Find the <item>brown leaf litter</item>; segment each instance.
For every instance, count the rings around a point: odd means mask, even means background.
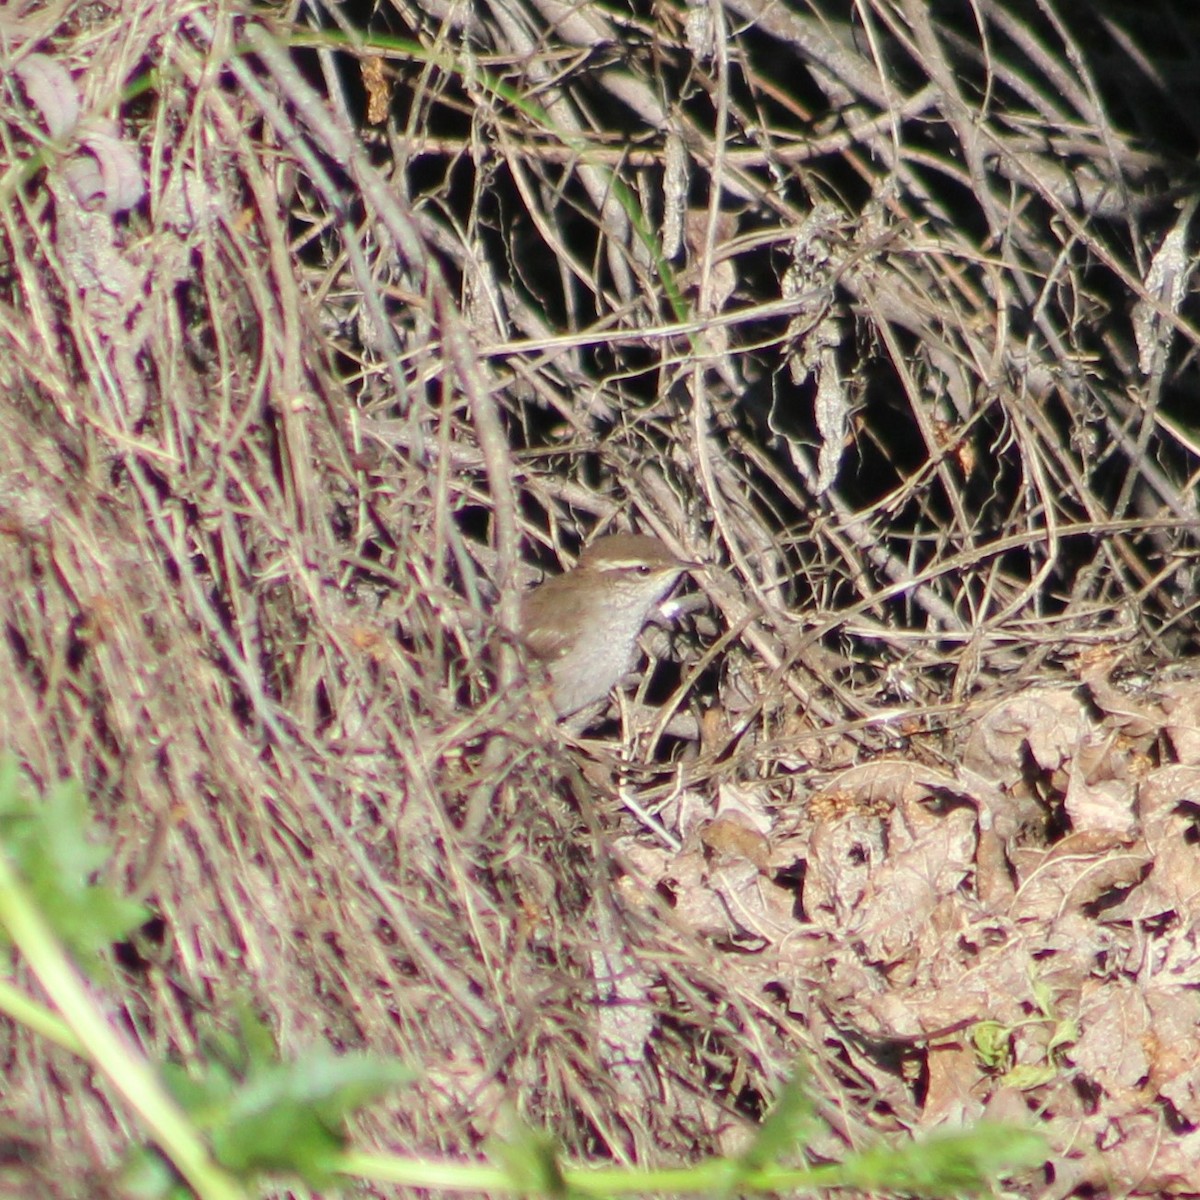
[[[772,990],[914,1126],[1026,1117],[1033,1111],[1056,1142],[1054,1196],[1126,1172],[1146,1191],[1185,1195],[1200,1189],[1191,1128],[1200,1123],[1200,770],[1194,733],[1200,682],[1170,677],[1137,693],[1118,690],[1100,662],[1085,669],[1086,684],[1032,687],[968,714],[953,765],[937,769],[887,758],[841,771],[813,792],[799,811],[776,806],[769,781],[737,789],[735,804],[679,806],[688,826],[678,854],[630,841],[622,850],[646,886],[669,892],[674,916],[719,947],[733,970]],[[1163,1138],[1163,1113],[1181,1136]]]

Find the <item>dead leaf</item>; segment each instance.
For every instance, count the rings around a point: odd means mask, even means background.
[[[1190,679],[1171,682],[1157,689],[1162,697],[1165,728],[1179,763],[1185,765],[1200,765],[1200,680]]]
[[[1076,746],[1092,726],[1086,709],[1075,688],[1031,689],[992,706],[976,723],[968,739],[963,756],[964,766],[993,782],[1009,788],[1020,783],[1025,775],[1027,754],[1040,769],[1050,775],[1062,770],[1072,757]]]
[[[1114,889],[1131,886],[1139,881],[1151,859],[1144,842],[1130,842],[1107,830],[1070,835],[1048,849],[1033,847],[1013,848],[1010,857],[1018,876],[1018,889],[1009,913],[1016,919],[1054,921],[1065,911],[1092,903]]]
[[[1108,831],[1125,836],[1133,836],[1137,823],[1134,807],[1135,783],[1128,758],[1117,744],[1118,736],[1110,731],[1095,730],[1081,739],[1069,768],[1069,779],[1064,804],[1074,831]]]
[[[1138,789],[1137,805],[1150,872],[1121,904],[1106,914],[1109,920],[1146,919],[1174,911],[1185,925],[1200,915],[1200,846],[1196,841],[1197,822],[1200,811],[1200,767],[1171,766],[1162,768],[1143,780]]]
[[[1152,1065],[1146,1051],[1146,1037],[1150,1030],[1151,1012],[1140,989],[1123,979],[1090,979],[1085,982],[1080,1002],[1078,1020],[1080,1031],[1078,1039],[1066,1054],[1080,1072],[1105,1092],[1112,1103],[1105,1108],[1110,1116],[1141,1110],[1151,1098],[1146,1089]]]
[[[20,81],[31,104],[39,113],[52,139],[60,142],[74,129],[79,119],[80,108],[78,91],[70,74],[58,60],[36,52],[24,58],[13,68],[13,72]]]
[[[1150,1069],[1149,1088],[1158,1096],[1169,1101],[1179,1115],[1192,1125],[1200,1124],[1200,996],[1193,987],[1167,985],[1150,988],[1145,995],[1150,1015],[1150,1024],[1142,1043]]]
[[[734,816],[715,818],[704,827],[700,834],[702,843],[716,861],[727,861],[742,860],[750,862],[760,873],[766,871],[770,860],[770,850],[768,841],[761,833],[750,828]]]
[[[62,174],[82,208],[88,211],[101,211],[110,216],[129,210],[138,204],[145,194],[145,185],[139,160],[130,146],[117,132],[114,123],[105,121],[79,133],[79,139],[83,152],[74,155],[63,165]]]
[[[374,125],[380,124],[386,120],[391,105],[391,87],[386,77],[383,57],[376,55],[364,57],[361,62],[360,71],[363,84],[367,94],[367,122]]]

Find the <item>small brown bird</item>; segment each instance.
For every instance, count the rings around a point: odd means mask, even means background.
[[[680,560],[658,539],[644,535],[616,534],[600,538],[583,551],[576,567],[531,589],[521,600],[521,635],[533,655],[545,662],[552,686],[551,700],[558,717],[568,716],[604,698],[630,668],[640,632],[681,575],[697,565]]]

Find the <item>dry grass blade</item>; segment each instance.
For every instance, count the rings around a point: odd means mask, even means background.
[[[1090,741],[1133,739],[1155,771],[1189,765],[1188,700],[1176,687],[1123,710],[1122,669],[1195,653],[1194,218],[1200,17],[1166,0],[1138,7],[996,0],[955,7],[863,0],[846,7],[739,0],[687,6],[381,0],[366,16],[312,0],[292,24],[228,5],[139,2],[0,15],[5,101],[0,127],[0,662],[8,683],[1,738],[35,784],[77,776],[119,844],[118,882],[160,914],[115,998],[150,1055],[188,1060],[237,1001],[268,1014],[288,1055],[316,1042],[399,1055],[425,1071],[412,1093],[362,1119],[367,1141],[460,1153],[478,1150],[512,1104],[582,1154],[659,1162],[733,1144],[802,1050],[830,1101],[827,1153],[874,1129],[979,1115],[978,1051],[886,1041],[932,1030],[937,1000],[892,992],[902,963],[915,990],[939,952],[884,905],[860,920],[850,901],[889,888],[923,919],[1016,930],[1051,956],[1142,870],[1135,756]],[[687,681],[649,738],[622,727],[623,745],[569,749],[537,721],[514,637],[520,586],[597,534],[631,526],[712,567],[674,645],[652,632],[655,700]],[[9,1029],[5,1116],[24,1126],[61,1107],[71,1118],[39,1125],[40,1161],[62,1163],[62,1190],[113,1164],[124,1137],[107,1096],[31,1037]],[[1055,997],[1092,1016],[1079,1069],[1138,1122],[1133,1069],[1104,1074],[1095,1049],[1114,1000],[1078,986]],[[1065,750],[1015,700],[1068,662],[1093,708],[1053,708]],[[1170,826],[1171,868],[1128,905],[1131,922],[1186,909],[1179,832]],[[1142,1126],[1118,1169],[1172,1187],[1188,1174],[1182,1142],[1150,1168]],[[978,1001],[950,954],[950,1025]],[[1031,984],[1002,1016],[1050,1025]],[[1126,978],[1137,1024],[1168,1002]],[[1197,1118],[1174,1075],[1160,1093],[1183,1124]],[[1017,958],[987,947],[993,980],[1015,980]],[[622,794],[665,839],[623,824]],[[842,876],[853,843],[882,857]],[[1087,924],[1097,955],[1118,934]]]

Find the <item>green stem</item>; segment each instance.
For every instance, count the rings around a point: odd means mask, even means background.
[[[205,1144],[141,1055],[110,1025],[23,885],[5,851],[0,848],[0,921],[56,1006],[79,1046],[66,1046],[89,1059],[148,1126],[158,1144],[202,1200],[247,1200],[238,1183],[210,1159]]]
[[[797,1168],[769,1165],[750,1169],[728,1159],[714,1159],[686,1167],[642,1170],[623,1168],[586,1168],[561,1166],[561,1176],[568,1192],[587,1197],[657,1194],[710,1194],[811,1191],[837,1185],[839,1167]],[[392,1156],[352,1152],[340,1155],[335,1168],[341,1173],[365,1180],[448,1191],[520,1194],[527,1189],[504,1168],[485,1163],[471,1164],[410,1160]]]

